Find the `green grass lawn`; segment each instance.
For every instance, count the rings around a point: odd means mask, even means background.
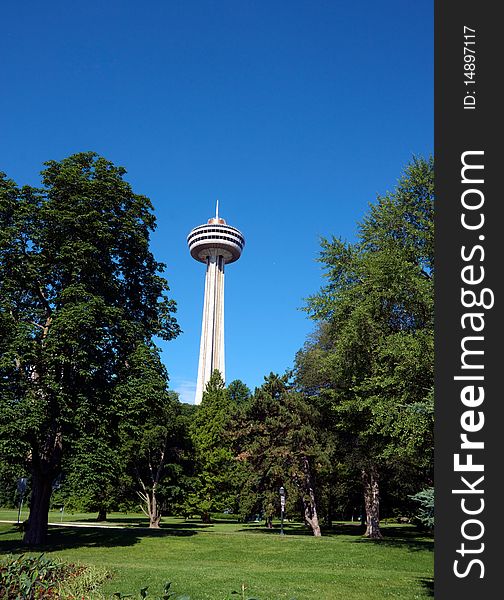
[[[48,556],[107,567],[114,577],[104,585],[103,592],[109,594],[118,591],[125,593],[136,592],[147,584],[151,593],[160,592],[165,581],[171,581],[173,590],[179,594],[189,594],[192,600],[224,600],[235,597],[228,594],[245,584],[249,596],[264,600],[381,600],[392,599],[410,600],[432,597],[433,557],[433,543],[431,538],[421,536],[410,526],[387,526],[383,528],[384,540],[377,542],[362,539],[360,526],[348,523],[337,525],[320,539],[313,538],[301,524],[286,524],[285,535],[280,537],[278,528],[269,531],[260,524],[249,524],[217,522],[210,525],[174,518],[164,518],[160,531],[146,530],[138,526],[147,524],[142,515],[111,514],[107,523],[113,525],[127,524],[127,529],[50,527],[49,543],[43,550]],[[20,544],[21,534],[15,526],[0,523],[0,554],[17,553],[25,550]],[[94,515],[55,513],[50,514],[50,521],[79,521],[95,524]],[[0,511],[0,520],[17,519],[16,511]]]

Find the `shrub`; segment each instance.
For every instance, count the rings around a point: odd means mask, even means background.
[[[27,556],[23,554],[17,557],[9,556],[0,564],[0,599],[33,600],[68,600],[85,598],[90,600],[90,593],[97,589],[109,575],[104,569],[76,564],[51,560],[43,555],[37,556]]]
[[[50,560],[42,555],[35,557],[21,555],[17,557],[9,556],[0,566],[0,598],[5,599],[15,598],[21,600],[36,600],[57,597],[58,583],[66,577],[70,566]]]
[[[418,504],[417,511],[412,520],[421,528],[430,531],[434,530],[434,487],[426,488],[415,495],[409,497]]]

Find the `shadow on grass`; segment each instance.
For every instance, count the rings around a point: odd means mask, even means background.
[[[365,531],[366,526],[357,522],[352,524],[348,523],[335,523],[329,528],[323,528],[322,532],[326,535],[338,535],[357,536],[362,537]]]
[[[84,523],[100,525],[122,525],[130,527],[135,526],[148,527],[149,523],[149,519],[137,516],[130,517],[126,516],[124,517],[108,517],[103,521],[91,517],[87,518],[78,518],[72,519],[72,522],[79,523]]]
[[[335,524],[331,527],[322,527],[322,533],[323,537],[340,535],[355,536],[362,536],[366,528],[358,524]],[[304,536],[313,536],[312,530],[307,526],[302,523],[284,523],[284,531],[285,535]],[[264,525],[264,523],[256,523],[248,525],[238,531],[247,532],[271,534],[280,534],[280,525],[276,523],[271,529]]]
[[[322,533],[323,537],[347,536],[353,538],[352,542],[359,543],[378,544],[382,546],[395,547],[401,547],[413,551],[433,551],[434,547],[434,543],[432,539],[416,530],[412,527],[398,526],[386,526],[381,529],[384,538],[380,540],[372,540],[364,537],[365,530],[366,528],[358,523],[353,524],[345,523],[336,523],[330,528],[323,528]],[[284,524],[284,532],[286,536],[306,536],[310,537],[313,535],[311,529],[300,523]],[[263,523],[258,524],[251,524],[239,530],[241,532],[280,535],[280,527],[276,524],[270,529],[266,527]]]
[[[424,590],[426,590],[428,596],[430,597],[434,597],[434,580],[431,578],[422,578],[419,580]]]
[[[355,542],[374,543],[384,546],[406,548],[411,551],[434,551],[434,541],[424,534],[412,527],[400,527],[389,526],[381,528],[383,539],[379,540],[374,540],[362,537]]]
[[[245,533],[280,535],[280,526],[276,524],[271,528],[269,528],[263,523],[252,523],[245,525],[241,528],[235,531]],[[309,531],[304,528],[304,526],[298,524],[294,525],[285,524],[284,527],[284,535],[304,535],[309,534]]]
[[[167,527],[156,529],[139,531],[134,528],[121,529],[105,528],[98,528],[58,527],[50,526],[48,530],[47,543],[36,548],[37,551],[47,551],[86,547],[119,547],[132,546],[138,543],[143,539],[149,537],[190,536],[197,535],[197,531],[188,528],[184,529]],[[31,549],[22,543],[22,535],[17,527],[12,527],[0,533],[0,554],[23,552],[29,551]],[[7,539],[15,536],[18,539]]]

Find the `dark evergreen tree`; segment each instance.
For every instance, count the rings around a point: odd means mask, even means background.
[[[246,409],[235,421],[232,434],[239,459],[246,465],[248,475],[244,489],[245,493],[243,500],[248,511],[261,510],[268,518],[279,511],[279,487],[284,486],[291,507],[301,503],[304,520],[316,536],[320,536],[321,532],[317,510],[317,492],[316,488],[317,472],[322,469],[327,459],[321,447],[318,433],[320,425],[318,412],[304,400],[303,395],[290,388],[288,374],[281,377],[271,373],[260,388],[256,390]],[[256,495],[250,495],[253,489]]]
[[[227,387],[228,396],[233,403],[239,406],[243,406],[251,397],[251,392],[249,388],[240,380],[233,380]]]

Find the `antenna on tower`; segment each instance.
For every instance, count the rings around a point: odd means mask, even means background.
[[[218,214],[219,202],[217,198],[216,203],[216,221],[218,221]]]

